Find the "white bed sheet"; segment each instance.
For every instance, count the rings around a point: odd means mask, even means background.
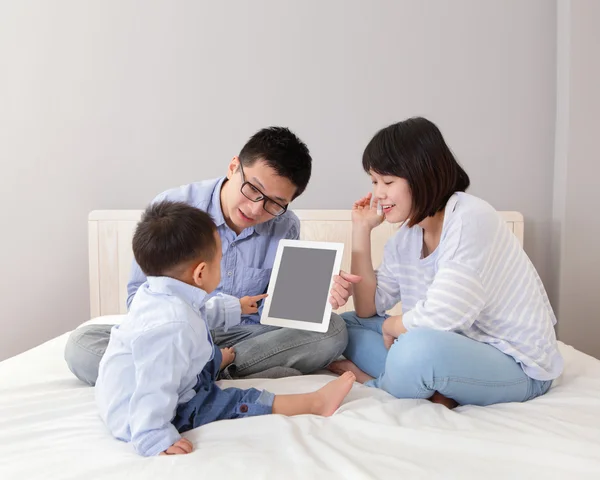
[[[382,391],[356,384],[339,411],[330,418],[307,416],[288,418],[276,415],[218,422],[186,433],[196,450],[188,456],[142,458],[135,454],[131,446],[112,439],[97,414],[92,388],[86,387],[74,378],[63,361],[63,350],[68,333],[29,351],[0,363],[0,479],[135,479],[162,478],[170,480],[197,478],[250,479],[461,478],[561,478],[600,478],[600,362],[564,344],[559,345],[567,363],[565,372],[546,396],[524,404],[503,404],[484,408],[468,406],[451,411],[426,401],[398,400]],[[275,380],[242,380],[221,382],[223,386],[266,388],[278,394],[311,391],[331,380],[326,374]],[[105,317],[96,321],[110,323],[118,319]]]

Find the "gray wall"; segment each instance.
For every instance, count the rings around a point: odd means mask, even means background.
[[[436,121],[473,179],[472,191],[502,210],[519,210],[526,215],[526,248],[545,281],[549,279],[554,259],[551,248],[556,77],[556,2],[544,0],[363,1],[330,0],[227,2],[205,1],[8,1],[0,2],[0,193],[2,235],[0,242],[0,360],[72,328],[88,318],[86,216],[91,209],[141,208],[157,193],[172,186],[223,174],[229,160],[256,129],[276,123],[292,127],[308,144],[315,158],[314,177],[306,193],[293,204],[298,208],[347,208],[371,186],[359,167],[362,148],[379,127],[412,115],[425,115]]]
[[[600,2],[593,0],[563,1],[558,4],[558,93],[554,212],[555,225],[559,234],[554,249],[560,261],[558,265],[559,293],[556,299],[559,319],[559,338],[585,352],[600,358],[600,309],[597,304],[600,291],[600,227],[598,186],[600,175],[600,157],[598,145],[600,106],[600,31],[598,27],[600,20]]]

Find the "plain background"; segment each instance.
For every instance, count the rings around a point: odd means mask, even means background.
[[[314,157],[314,175],[306,192],[292,204],[296,208],[350,208],[352,202],[370,190],[369,178],[360,170],[361,151],[377,129],[410,116],[423,115],[437,123],[472,180],[471,193],[483,197],[500,210],[518,210],[525,215],[525,247],[545,283],[559,315],[559,333],[580,349],[600,356],[600,328],[594,293],[598,291],[600,254],[593,250],[600,228],[593,206],[598,204],[593,184],[599,171],[592,127],[600,111],[599,3],[589,0],[445,0],[363,1],[359,0],[149,1],[4,0],[0,2],[0,196],[2,232],[0,250],[0,360],[77,326],[89,318],[86,219],[92,209],[141,209],[158,193],[170,187],[225,174],[227,164],[253,132],[268,125],[287,125],[307,143]]]

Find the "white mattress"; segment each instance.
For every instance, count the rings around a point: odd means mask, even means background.
[[[600,478],[600,362],[564,344],[559,345],[566,361],[566,371],[546,396],[524,404],[506,404],[483,408],[468,406],[451,411],[426,401],[398,400],[382,391],[356,384],[343,405],[333,417],[304,416],[289,418],[274,415],[218,422],[186,433],[196,448],[191,455],[145,458],[137,456],[131,446],[112,439],[97,414],[92,388],[84,386],[71,375],[62,359],[67,333],[29,351],[0,363],[0,479],[148,479],[206,479],[267,478],[271,479],[366,478]],[[266,388],[276,393],[296,393],[317,389],[331,379],[326,374],[275,380],[243,380],[222,382],[223,387],[233,386]],[[112,323],[117,319],[104,317],[101,322]]]

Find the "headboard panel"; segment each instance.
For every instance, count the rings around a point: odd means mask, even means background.
[[[90,309],[92,318],[102,315],[126,313],[126,288],[133,256],[131,246],[133,232],[143,210],[97,210],[90,212],[88,220],[89,250]],[[351,254],[351,210],[294,210],[301,222],[301,239],[306,240],[341,242],[345,244],[342,269],[349,271]],[[385,222],[372,232],[372,252],[374,268],[380,264],[385,243],[394,233],[397,227]],[[523,245],[524,226],[523,217],[519,212],[500,212],[509,228]],[[338,310],[338,313],[353,309],[352,298],[347,305]],[[389,312],[397,313],[401,310],[398,305]]]

